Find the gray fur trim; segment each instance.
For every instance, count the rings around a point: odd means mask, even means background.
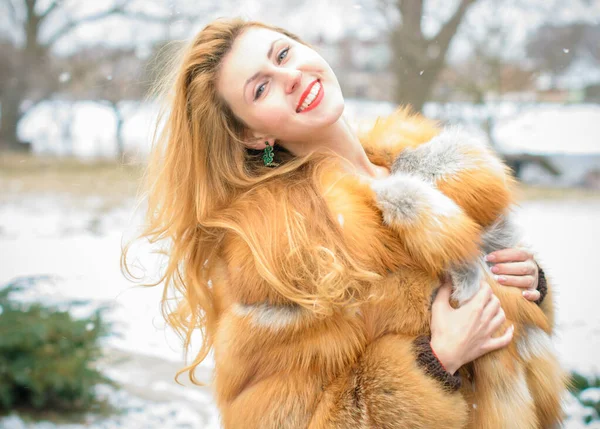
[[[492,274],[488,267],[492,264],[485,264],[483,258],[479,261],[473,261],[452,269],[450,273],[454,284],[454,290],[452,295],[461,305],[473,296],[479,289],[480,283],[484,276],[484,267],[486,267],[489,274]],[[512,213],[507,213],[499,218],[494,224],[484,230],[482,237],[482,251],[486,254],[490,253],[494,251],[517,246],[519,242],[520,232],[514,221]]]
[[[248,304],[236,303],[233,307],[233,313],[240,317],[250,317],[253,324],[258,327],[269,329],[277,331],[287,328],[292,327],[301,320],[303,313],[303,309],[297,305],[275,305],[264,303]]]
[[[484,162],[487,166],[497,170],[499,174],[503,174],[503,165],[492,153],[489,149],[486,142],[458,126],[452,126],[445,129],[430,141],[415,148],[408,148],[399,155],[391,166],[391,173],[401,172],[416,175],[428,182],[433,183],[440,179],[455,175],[462,170],[476,168],[479,162]],[[466,156],[465,149],[476,148],[479,158],[473,156],[473,152]]]
[[[431,216],[433,221],[439,221],[441,217],[455,216],[462,210],[453,201],[431,185],[416,177],[405,174],[397,173],[380,180],[372,181],[371,186],[376,194],[376,201],[383,214],[384,220],[389,225],[399,223],[404,225],[414,223],[422,216]]]
[[[525,335],[522,335],[517,344],[517,349],[521,357],[526,360],[530,360],[534,357],[539,356],[547,356],[549,353],[554,355],[555,351],[551,337],[541,329],[533,326],[529,326],[525,328]]]
[[[481,280],[483,279],[483,267],[486,266],[477,261],[473,261],[454,268],[450,272],[454,288],[453,290],[452,297],[461,305],[470,299],[476,294],[480,287]]]
[[[482,235],[482,250],[487,254],[497,250],[514,247],[519,244],[519,239],[522,234],[518,227],[514,221],[512,212],[503,215],[491,226],[485,229]]]

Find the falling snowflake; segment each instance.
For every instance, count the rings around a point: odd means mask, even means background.
[[[68,82],[71,78],[71,74],[68,72],[64,72],[59,75],[59,81],[62,83]]]
[[[422,70],[419,72],[419,76],[420,74],[422,76],[424,72],[424,70]]]
[[[565,53],[569,53],[571,51],[567,48],[563,48],[563,52]]]

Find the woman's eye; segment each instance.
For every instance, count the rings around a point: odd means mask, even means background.
[[[290,48],[288,47],[281,51],[281,52],[278,57],[278,64],[280,64],[287,55],[288,52]],[[284,53],[285,53],[285,56],[282,58],[281,58]]]
[[[287,55],[290,49],[288,46],[287,48],[286,48],[280,52],[277,58],[277,63],[280,64]],[[258,99],[264,90],[264,88],[266,84],[263,84],[258,87],[254,97],[254,100]]]
[[[265,87],[266,84],[263,84],[259,86],[255,94],[254,100],[255,100],[261,95],[264,90],[263,88],[263,91],[260,89]]]

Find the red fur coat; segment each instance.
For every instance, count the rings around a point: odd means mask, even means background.
[[[322,196],[329,216],[338,223],[330,228],[340,234],[354,258],[382,276],[369,284],[369,293],[383,298],[358,307],[335,308],[329,316],[319,317],[304,307],[286,299],[272,287],[273,281],[255,258],[250,240],[231,231],[223,242],[219,262],[212,268],[211,277],[219,318],[214,335],[215,369],[215,394],[225,428],[544,428],[561,421],[562,415],[559,402],[566,380],[552,351],[550,339],[553,323],[552,290],[540,306],[523,299],[518,290],[491,283],[507,315],[507,324],[515,323],[515,336],[509,347],[486,355],[461,369],[462,388],[435,377],[422,361],[424,340],[429,334],[430,304],[442,273],[476,265],[487,234],[512,205],[512,181],[504,166],[486,147],[476,142],[460,141],[464,136],[459,133],[443,134],[432,122],[399,110],[360,136],[371,162],[391,168],[392,176],[372,183],[333,168],[323,176]],[[316,243],[328,232],[311,227],[311,216],[323,215],[306,199],[303,186],[274,182],[267,195],[251,194],[235,202],[231,212],[241,213],[258,228],[257,234],[270,234],[275,244],[287,236],[277,219],[285,213],[264,213],[259,209],[264,198],[298,200],[298,223]],[[273,245],[274,258],[285,258],[285,246]],[[459,303],[474,290],[454,294]],[[412,161],[402,164],[403,157],[411,152]]]

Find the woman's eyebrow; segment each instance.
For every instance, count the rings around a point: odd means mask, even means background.
[[[279,41],[283,39],[284,38],[278,38],[272,42],[266,56],[268,60],[271,56],[272,56],[272,54],[275,44]],[[243,89],[243,93],[245,94],[247,85],[253,81],[260,75],[260,71],[258,72],[257,72],[246,81]]]

